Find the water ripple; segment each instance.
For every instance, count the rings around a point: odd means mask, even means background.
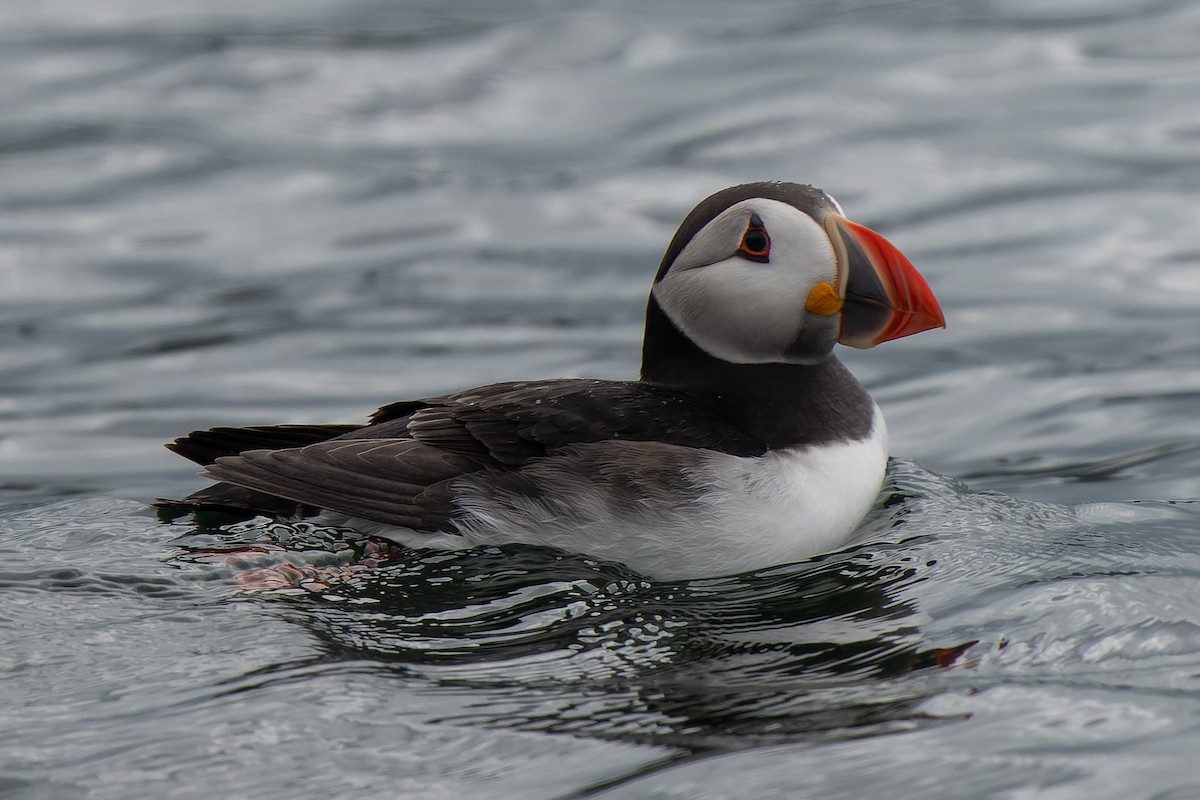
[[[1180,797],[1193,795],[1200,566],[1197,281],[1198,8],[1185,0],[1071,2],[695,3],[677,7],[616,0],[550,9],[539,3],[203,0],[200,4],[49,2],[0,6],[0,174],[0,630],[0,793],[69,797],[248,796],[815,796],[829,800],[920,793],[955,796]],[[699,196],[760,177],[808,180],[834,192],[854,216],[892,238],[928,276],[949,316],[948,330],[845,358],[886,412],[898,460],[856,546],[809,562],[714,580],[652,583],[618,565],[521,548],[445,554],[393,551],[353,533],[263,523],[222,531],[158,526],[139,506],[105,498],[175,496],[196,488],[194,468],[162,450],[161,441],[206,424],[354,421],[384,402],[517,377],[635,375],[646,284],[680,217]]]

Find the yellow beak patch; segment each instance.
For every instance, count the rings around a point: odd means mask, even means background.
[[[811,313],[822,316],[828,316],[838,313],[843,308],[844,302],[838,295],[837,290],[830,283],[822,281],[813,288],[808,297],[805,306],[805,310]]]

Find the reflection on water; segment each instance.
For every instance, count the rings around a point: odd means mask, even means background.
[[[657,748],[658,757],[562,795],[584,797],[676,770],[705,757],[769,747],[859,741],[890,734],[921,735],[965,725],[975,712],[954,697],[1073,673],[1115,687],[1133,680],[1162,688],[1158,672],[1197,643],[1194,624],[1181,626],[1154,599],[1200,577],[1195,554],[1198,511],[1192,504],[1093,504],[1071,507],[976,491],[907,462],[892,462],[883,498],[864,526],[866,541],[848,550],[799,564],[736,576],[669,583],[647,581],[622,566],[534,547],[510,546],[453,552],[408,550],[374,542],[349,531],[258,521],[219,531],[189,530],[178,538],[176,563],[192,574],[218,573],[228,595],[260,606],[312,635],[317,652],[301,660],[285,660],[236,679],[239,690],[364,672],[455,701],[425,717],[426,723],[470,730],[522,731]],[[1146,527],[1156,531],[1154,543],[1138,541]],[[1046,618],[1057,605],[1069,614]]]
[[[587,796],[664,781],[698,780],[713,757],[728,766],[765,751],[787,753],[775,767],[734,767],[733,778],[803,787],[829,780],[822,754],[876,760],[886,751],[905,775],[929,775],[939,762],[969,763],[982,748],[994,759],[964,786],[1012,789],[1024,784],[1026,749],[1053,746],[1062,719],[1082,714],[1097,747],[1125,746],[1142,759],[1160,732],[1178,725],[1181,698],[1193,690],[1200,610],[1189,588],[1200,576],[1196,552],[1200,510],[1192,503],[1094,503],[1072,508],[980,491],[898,460],[858,546],[807,562],[731,577],[669,583],[648,582],[622,566],[520,545],[458,552],[403,550],[342,530],[258,520],[216,530],[157,523],[145,507],[92,500],[9,512],[4,521],[9,550],[0,590],[28,599],[8,611],[33,646],[13,666],[11,719],[33,742],[81,763],[121,742],[132,769],[117,786],[147,788],[145,769],[207,748],[248,765],[272,754],[311,779],[329,774],[329,746],[362,753],[355,769],[375,788],[399,771],[423,782],[514,780],[521,770],[557,775],[555,796]],[[95,695],[121,697],[118,719],[101,706],[78,737],[61,741],[58,729]],[[1109,759],[1086,747],[1068,761],[1038,763],[1033,774],[1060,778]],[[51,663],[71,689],[49,699],[36,687]],[[237,769],[224,789],[268,789],[257,772]],[[846,785],[881,789],[878,772],[867,770]],[[394,764],[395,740],[404,740],[405,765]],[[60,772],[87,786],[86,772]]]
[[[180,561],[231,571],[242,593],[279,603],[286,618],[310,631],[322,644],[318,663],[369,661],[442,688],[469,692],[471,700],[462,712],[440,718],[447,723],[517,728],[675,747],[687,752],[737,749],[791,741],[885,733],[932,721],[919,705],[931,692],[920,680],[921,671],[955,665],[973,642],[931,644],[923,639],[912,589],[930,570],[906,544],[877,544],[797,565],[731,577],[671,583],[648,582],[623,567],[534,547],[510,546],[453,552],[390,549],[341,530],[315,528],[308,524],[250,523],[222,533],[194,532],[176,541],[186,549]],[[895,527],[908,512],[899,493],[877,514],[876,527]],[[280,667],[284,680],[298,667],[289,663]]]

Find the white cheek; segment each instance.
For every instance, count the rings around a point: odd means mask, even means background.
[[[663,310],[687,336],[712,355],[733,363],[751,363],[778,360],[798,336],[805,319],[804,304],[815,281],[795,271],[789,271],[735,257],[701,268],[671,271],[655,286],[653,292]]]
[[[794,348],[802,334],[809,342],[834,344],[837,321],[832,317],[815,317],[804,310],[807,297],[819,281],[837,282],[836,256],[825,230],[807,215],[783,203],[759,198],[734,205],[701,229],[681,251],[662,280],[655,285],[653,293],[663,311],[693,342],[712,355],[732,363],[801,362]],[[734,255],[752,213],[758,215],[771,238],[770,261],[762,263]],[[815,350],[807,356],[823,356]]]

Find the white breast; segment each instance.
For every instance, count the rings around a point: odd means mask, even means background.
[[[459,481],[457,502],[463,512],[456,522],[460,534],[431,535],[385,527],[360,520],[342,521],[363,530],[414,546],[450,547],[519,542],[546,545],[627,564],[647,576],[662,579],[690,578],[728,574],[800,560],[844,545],[877,497],[887,465],[887,431],[882,415],[877,408],[872,431],[866,439],[821,446],[773,451],[759,457],[741,457],[649,442],[607,442],[581,446],[566,454],[542,460],[522,471],[523,491],[498,487],[474,474]]]
[[[709,554],[699,550],[688,561],[708,575],[722,564],[736,564],[739,570],[793,562],[845,545],[878,496],[887,464],[887,430],[882,415],[877,408],[872,433],[867,439],[804,449],[774,451],[758,459],[719,456],[714,474],[718,476],[717,486],[707,500],[715,512],[712,521],[695,531],[705,535],[696,542],[712,549]]]

